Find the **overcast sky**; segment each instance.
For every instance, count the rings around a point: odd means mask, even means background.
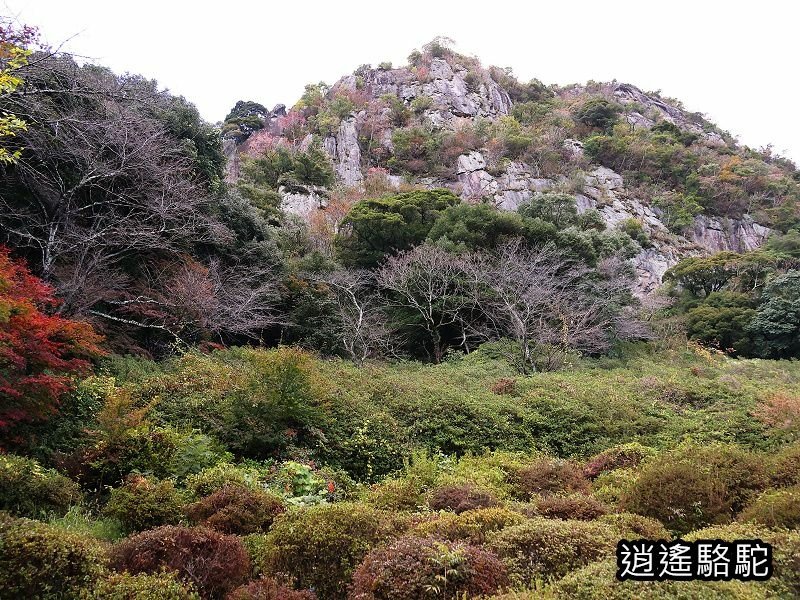
[[[440,34],[456,40],[458,51],[479,56],[484,63],[511,67],[522,81],[534,78],[557,84],[617,79],[680,99],[689,110],[704,112],[709,118],[753,148],[772,143],[776,151],[800,162],[800,118],[798,111],[800,40],[800,9],[787,0],[713,2],[706,0],[659,2],[597,0],[583,2],[560,0],[548,2],[495,0],[450,2],[439,0],[260,2],[229,0],[223,2],[174,0],[119,2],[109,0],[0,0],[8,13],[39,27],[46,41],[54,44],[68,40],[64,49],[88,57],[119,72],[136,72],[158,80],[161,85],[193,101],[208,121],[219,122],[238,99],[251,99],[270,107],[278,103],[292,105],[308,82],[332,82],[363,63],[405,64],[409,52]]]

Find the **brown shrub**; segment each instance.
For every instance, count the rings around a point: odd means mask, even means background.
[[[447,543],[431,538],[408,537],[399,539],[388,547],[374,550],[367,555],[354,574],[352,588],[348,598],[352,600],[416,600],[434,596],[449,598],[489,595],[508,586],[507,572],[501,561],[494,555],[478,548],[458,543]]]
[[[800,396],[790,394],[783,392],[774,392],[762,400],[753,412],[753,416],[768,427],[784,431],[794,431],[800,429]]]
[[[129,537],[116,544],[110,552],[111,562],[114,568],[120,571],[126,570],[132,573],[157,573],[163,570],[176,572],[180,579],[195,586],[203,598],[222,598],[224,594],[243,582],[250,569],[249,557],[241,541],[235,536],[223,534],[206,528],[190,528],[178,526],[163,526]]]
[[[516,379],[504,377],[499,379],[492,385],[491,390],[494,393],[498,395],[513,395],[516,390]]]
[[[609,448],[587,460],[583,470],[585,476],[591,479],[593,479],[602,473],[619,468],[631,468],[636,467],[647,457],[656,453],[653,449],[634,442],[635,443],[623,444]]]
[[[263,578],[249,583],[235,589],[226,596],[226,600],[316,600],[317,596],[312,592],[308,590],[297,591],[282,585],[272,578]]]
[[[283,501],[275,495],[259,490],[255,490],[235,485],[228,485],[186,508],[189,519],[221,532],[244,535],[268,530],[276,516],[286,510]]]
[[[530,516],[540,516],[551,518],[587,520],[593,520],[610,512],[609,507],[593,497],[581,494],[544,496],[533,500],[532,504],[524,511]]]
[[[800,443],[796,443],[784,448],[774,456],[770,470],[770,478],[774,486],[790,486],[800,484]]]
[[[571,461],[547,458],[541,458],[529,466],[519,470],[516,476],[516,485],[520,497],[527,499],[536,494],[545,495],[554,494],[560,492],[586,492],[589,488],[589,483],[579,466]]]
[[[458,514],[468,510],[496,506],[498,503],[496,499],[490,492],[478,489],[470,484],[464,484],[462,485],[448,485],[437,488],[432,491],[428,504],[432,510],[450,510]]]

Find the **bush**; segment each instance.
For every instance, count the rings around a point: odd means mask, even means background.
[[[800,443],[796,443],[784,448],[775,455],[770,466],[770,478],[774,486],[790,486],[800,484]]]
[[[546,496],[534,499],[532,504],[525,512],[531,515],[552,518],[586,520],[592,520],[606,514],[610,511],[609,507],[593,497],[580,494],[570,494],[568,495],[560,495]]]
[[[104,573],[106,560],[102,544],[95,539],[24,518],[17,519],[0,512],[0,598],[12,600],[23,598],[47,600],[78,598],[81,592],[95,582]]]
[[[614,552],[615,545],[619,538],[619,532],[608,524],[571,520],[567,521],[536,518],[519,525],[506,528],[490,536],[487,547],[505,562],[514,581],[524,585],[529,585],[539,578],[559,578],[569,571]]]
[[[623,444],[612,447],[588,459],[585,464],[583,471],[585,476],[592,479],[605,472],[620,468],[633,468],[638,466],[644,459],[654,455],[657,452],[653,449],[635,442]]]
[[[526,499],[535,494],[546,495],[561,492],[584,492],[589,490],[589,483],[579,466],[571,461],[547,458],[541,458],[529,466],[519,470],[516,475],[516,486],[520,497]]]
[[[286,575],[292,580],[295,587],[313,589],[320,597],[333,600],[345,597],[347,586],[354,570],[371,548],[384,538],[385,516],[361,504],[339,503],[313,506],[285,513],[275,521],[269,533],[265,536],[262,555],[257,559],[263,572],[273,575]]]
[[[140,475],[130,475],[123,486],[112,490],[109,501],[103,511],[105,515],[117,519],[127,532],[140,531],[162,525],[179,523],[183,514],[183,500],[180,493],[176,490],[172,481],[149,479]]]
[[[194,584],[203,598],[219,598],[243,582],[250,569],[249,557],[241,541],[235,536],[227,535],[205,528],[191,528],[167,525],[134,535],[116,544],[110,552],[112,565],[119,571],[127,570],[133,574],[144,573],[156,574],[163,570],[175,572],[180,580]]]
[[[262,578],[235,589],[226,596],[226,600],[316,600],[317,596],[312,592],[308,590],[297,591],[283,586],[273,579],[269,578]]]
[[[550,590],[554,598],[561,600],[721,600],[764,600],[773,596],[764,591],[761,583],[690,581],[637,582],[619,582],[615,576],[617,568],[614,560],[604,560],[589,565],[568,575],[555,584]]]
[[[662,523],[654,519],[630,513],[613,513],[604,515],[598,518],[599,522],[606,523],[616,528],[630,538],[634,537],[654,540],[661,539],[670,539],[671,537],[669,533]]]
[[[81,600],[199,600],[199,596],[190,585],[185,585],[178,581],[173,574],[163,573],[152,575],[143,574],[133,575],[126,573],[117,573],[100,580]]]
[[[518,513],[505,508],[496,507],[469,510],[457,515],[449,513],[442,513],[436,519],[418,524],[413,530],[414,534],[424,537],[431,536],[455,541],[464,540],[477,545],[483,544],[490,533],[501,530],[506,527],[519,524],[525,521],[525,517]]]
[[[631,488],[636,480],[638,475],[635,469],[621,468],[616,469],[600,474],[592,483],[592,494],[601,501],[610,504],[618,504],[623,496],[625,496]]]
[[[194,496],[201,497],[207,496],[228,485],[236,485],[256,489],[266,480],[266,473],[256,466],[244,465],[235,465],[228,463],[219,463],[187,478],[185,486]]]
[[[768,491],[758,496],[737,518],[742,521],[753,521],[774,528],[782,528],[795,529],[800,528],[800,486],[795,486],[790,488]]]
[[[66,513],[71,505],[79,502],[81,497],[80,491],[76,483],[52,469],[44,468],[35,461],[30,459],[12,455],[0,455],[0,510],[7,510],[16,515],[30,517],[42,517],[53,513],[60,516]]]
[[[444,510],[451,510],[457,514],[473,509],[491,507],[497,505],[497,501],[491,493],[485,490],[481,490],[470,484],[465,484],[461,485],[449,485],[437,488],[432,491],[428,503],[430,508],[435,511]]]
[[[481,549],[456,543],[446,543],[430,538],[418,538],[411,537],[399,539],[386,548],[375,550],[367,555],[354,574],[350,600],[415,600],[431,597],[455,598],[479,596],[492,593],[505,587],[508,582],[505,567],[495,556]]]
[[[625,510],[654,518],[665,524],[667,528],[678,533],[684,533],[708,524],[729,522],[766,483],[766,470],[762,459],[733,445],[711,444],[704,446],[686,445],[659,456],[645,465],[640,475],[623,498],[621,504]]]
[[[188,507],[187,514],[190,520],[221,532],[243,535],[268,530],[276,516],[285,510],[283,501],[275,495],[262,491],[253,490],[240,486],[228,485]]]
[[[396,511],[409,510],[413,511],[419,509],[425,505],[425,497],[419,481],[409,478],[402,479],[387,479],[378,484],[372,485],[365,501],[375,508]]]

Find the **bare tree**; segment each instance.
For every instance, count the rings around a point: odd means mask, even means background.
[[[617,313],[608,306],[619,291],[616,283],[605,288],[592,284],[593,271],[564,258],[562,253],[553,245],[536,248],[525,247],[520,240],[504,244],[492,253],[471,255],[468,260],[469,268],[480,285],[473,288],[477,295],[475,299],[485,316],[478,331],[486,340],[509,336],[517,342],[523,372],[540,368],[547,370],[556,368],[570,350],[592,353],[604,350],[608,347]]]
[[[387,354],[391,351],[392,337],[384,310],[385,302],[376,288],[375,273],[365,270],[344,270],[330,273],[315,278],[330,289],[333,298],[339,325],[337,332],[342,345],[347,353],[356,364],[361,364],[368,358]]]
[[[441,362],[446,348],[445,329],[455,325],[462,331],[462,342],[466,341],[465,321],[475,308],[475,296],[469,290],[475,278],[466,267],[465,259],[432,245],[424,244],[390,258],[377,274],[378,284],[388,293],[390,305],[413,314],[416,318],[408,324],[421,328],[429,337],[434,362]]]

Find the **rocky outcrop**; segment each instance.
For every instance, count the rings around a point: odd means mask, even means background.
[[[688,235],[689,239],[698,246],[710,252],[728,251],[743,252],[757,249],[763,244],[771,230],[754,222],[747,214],[740,220],[715,218],[701,215],[697,217],[691,230]]]
[[[328,192],[325,188],[314,186],[304,186],[301,188],[296,188],[291,190],[281,187],[278,191],[282,198],[280,208],[287,213],[308,220],[315,211],[326,208],[328,200]]]
[[[335,140],[335,170],[341,182],[348,187],[356,187],[361,185],[363,181],[363,176],[361,168],[361,153],[358,141],[358,136],[355,125],[355,117],[351,116],[341,122]]]

